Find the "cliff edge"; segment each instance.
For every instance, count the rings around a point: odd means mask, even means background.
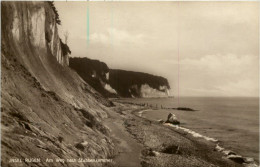
[[[140,72],[127,71],[123,70],[110,69],[105,63],[98,60],[93,60],[86,57],[83,58],[71,57],[69,66],[73,69],[88,83],[96,90],[106,97],[168,97],[169,95],[170,86],[167,79],[163,77]]]
[[[109,74],[109,82],[112,88],[113,88],[117,91],[120,96],[125,97],[167,97],[169,96],[169,92],[170,86],[167,79],[163,77],[140,72],[127,71],[123,70],[114,69],[110,69]]]
[[[71,52],[68,46],[61,41],[57,30],[57,14],[50,2],[13,2],[1,2],[1,29],[2,37],[1,64],[2,68],[1,73],[2,88],[1,97],[1,131],[2,135],[1,156],[1,166],[49,166],[48,162],[44,161],[48,158],[108,158],[113,156],[113,149],[114,145],[110,139],[107,128],[101,124],[102,119],[108,117],[106,112],[111,104],[79,77],[77,73],[73,72],[68,66],[68,57]],[[9,161],[16,159],[40,158],[43,161],[36,163],[25,161],[14,163]],[[72,166],[67,162],[54,162],[54,166]],[[101,166],[101,163],[90,163],[89,166]],[[74,166],[84,166],[84,163],[74,163]]]

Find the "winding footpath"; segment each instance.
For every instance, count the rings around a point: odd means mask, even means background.
[[[141,167],[141,162],[140,157],[142,148],[142,144],[137,143],[137,141],[131,137],[129,133],[126,131],[122,117],[122,116],[114,111],[110,111],[109,114],[109,118],[106,119],[104,123],[110,130],[111,135],[114,139],[117,144],[117,150],[119,154],[114,158],[115,163],[119,166],[122,167]],[[123,112],[125,111],[120,111]]]

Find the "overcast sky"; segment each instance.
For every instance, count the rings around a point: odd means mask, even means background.
[[[165,77],[168,79],[174,95],[187,96],[258,96],[258,86],[259,76],[258,72],[259,54],[259,6],[258,2],[148,2],[54,2],[57,8],[63,25],[59,27],[61,36],[65,31],[69,31],[69,37],[68,44],[71,49],[73,57],[88,57],[94,59],[98,59],[107,63],[110,68],[145,72]],[[89,42],[87,41],[88,37],[87,30],[87,7],[89,10]]]

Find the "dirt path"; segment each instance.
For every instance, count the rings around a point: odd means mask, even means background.
[[[115,112],[111,111],[112,112],[109,112],[110,117],[106,119],[104,123],[111,131],[111,136],[115,139],[118,144],[117,145],[117,149],[119,153],[117,157],[116,156],[114,160],[119,167],[141,167],[140,161],[141,163],[140,157],[142,148],[142,144],[137,143],[137,141],[130,136],[130,135],[126,130],[124,124],[123,117],[119,114]]]
[[[206,167],[212,166],[216,167],[219,166],[240,167],[244,165],[228,159],[223,159],[223,154],[215,150],[215,143],[208,142],[204,140],[192,137],[193,136],[177,130],[160,124],[159,123],[140,116],[147,108],[128,105],[117,104],[116,106],[107,112],[109,116],[108,118],[104,120],[104,124],[110,129],[112,138],[115,145],[116,157],[113,159],[116,165],[120,167],[136,167],[147,166],[152,167],[156,166],[169,167],[195,166]]]

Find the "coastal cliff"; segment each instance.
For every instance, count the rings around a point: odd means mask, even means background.
[[[167,79],[160,76],[155,76],[150,74],[138,72],[129,71],[121,70],[110,69],[109,74],[109,82],[112,88],[113,88],[117,91],[120,96],[125,97],[165,97],[169,96],[169,91],[170,87],[168,82]]]
[[[150,108],[146,106],[141,106],[112,102],[105,98],[93,88],[73,70],[69,67],[68,54],[72,53],[67,45],[61,42],[57,29],[60,22],[57,11],[51,2],[1,2],[1,87],[1,166],[8,167],[19,167],[23,166],[34,167],[62,166],[69,167],[99,167],[104,166],[149,167],[160,166],[165,167],[198,166],[202,167],[217,166],[241,167],[243,165],[224,158],[220,152],[214,151],[215,143],[208,143],[200,139],[196,139],[184,131],[180,131],[146,118],[143,118],[137,114]],[[113,89],[121,96],[141,95],[146,92],[164,92],[170,88],[166,79],[142,73],[111,70],[103,63],[97,62],[88,64],[90,77],[97,78],[106,91]],[[120,87],[115,85],[118,79],[131,84],[124,83],[122,93]],[[130,94],[127,88],[132,88],[132,85],[137,85],[130,91],[135,93]],[[125,79],[126,75],[130,76],[130,80]]]
[[[98,60],[94,60],[84,57],[86,58],[78,58],[74,57],[76,58],[70,58],[70,64],[69,66],[77,72],[82,78],[85,81],[89,84],[96,90],[104,96],[107,97],[116,97],[117,95],[116,91],[109,85],[109,69],[107,65],[103,62],[101,62]]]
[[[93,60],[85,57],[83,58],[70,58],[70,67],[76,71],[83,79],[99,92],[106,97],[165,97],[169,96],[169,91],[170,87],[168,82],[166,78],[145,73],[129,71],[121,70],[110,69],[105,63],[98,60]]]
[[[1,157],[1,166],[49,166],[50,164],[46,162],[46,158],[103,158],[108,158],[113,156],[113,144],[108,134],[108,130],[100,121],[108,116],[106,111],[110,109],[106,108],[112,103],[105,99],[85,82],[74,72],[68,66],[68,57],[71,52],[66,44],[62,43],[58,33],[57,18],[54,8],[50,2],[1,2],[1,32],[2,36],[1,40],[2,44],[1,51],[1,79],[2,83],[1,88],[1,132],[2,136]],[[29,163],[29,161],[24,161],[13,163],[11,162],[15,158],[19,160],[27,158],[39,158],[43,161],[36,163]],[[69,163],[53,162],[53,166],[71,166]],[[74,166],[84,166],[84,163],[74,163]],[[90,166],[100,166],[100,163],[94,163]]]

